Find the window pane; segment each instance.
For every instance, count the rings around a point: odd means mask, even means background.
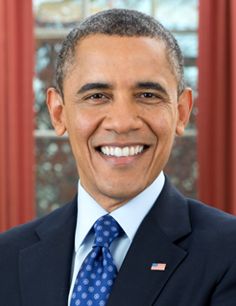
[[[47,137],[36,138],[36,162],[37,166],[36,170],[37,178],[36,176],[37,184],[36,198],[37,204],[37,215],[40,216],[44,215],[70,200],[76,192],[77,183],[78,177],[75,164],[67,138],[52,137]]]
[[[156,0],[156,10],[155,17],[165,26],[170,30],[174,31],[177,30],[196,30],[198,27],[198,0],[160,0]]]
[[[143,12],[149,14],[151,14],[152,10],[151,9],[151,1],[149,0],[100,0],[96,1],[90,1],[90,14],[106,9],[115,8],[120,8],[135,9]]]
[[[53,0],[55,1],[34,0],[34,9],[36,18],[35,19],[36,25],[40,27],[47,28],[61,29],[62,28],[71,28],[78,20],[82,19],[84,14],[82,5],[84,1],[78,1],[80,0],[72,1],[67,1]]]
[[[53,85],[55,61],[56,59],[57,53],[61,45],[60,40],[48,39],[41,39],[37,40],[36,49],[36,65],[35,69],[36,71],[36,75],[34,80],[35,102],[36,124],[36,129],[50,129],[52,128],[49,117],[46,105],[46,91],[48,87]]]
[[[195,59],[197,57],[198,51],[198,37],[196,32],[188,33],[190,32],[184,32],[180,33],[180,32],[177,33],[173,32],[173,33],[179,44],[185,58]]]
[[[172,151],[171,157],[166,167],[165,171],[169,176],[174,185],[182,192],[187,196],[195,198],[197,197],[196,183],[197,177],[198,171],[197,173],[196,150],[196,138],[194,134],[192,135],[190,134],[189,136],[181,137],[177,137]]]

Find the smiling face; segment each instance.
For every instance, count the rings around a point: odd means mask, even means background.
[[[181,135],[188,120],[191,107],[191,91],[186,89],[178,99],[177,92],[177,82],[166,57],[164,44],[156,39],[145,37],[124,37],[96,34],[84,38],[77,47],[74,62],[64,81],[64,101],[54,89],[49,88],[47,101],[53,124],[58,135],[68,132],[69,137],[82,185],[99,204],[110,211],[125,203],[142,191],[153,182],[168,161],[175,134]]]

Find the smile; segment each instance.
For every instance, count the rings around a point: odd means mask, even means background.
[[[113,146],[102,146],[100,149],[100,150],[104,155],[118,157],[125,157],[138,155],[144,151],[145,147],[144,145],[138,145],[134,146],[127,146],[123,147]]]

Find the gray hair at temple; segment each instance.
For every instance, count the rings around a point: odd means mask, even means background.
[[[57,59],[56,70],[56,87],[63,98],[63,82],[73,62],[76,48],[80,40],[91,34],[98,34],[113,35],[133,37],[141,37],[141,36],[154,38],[164,42],[166,49],[167,58],[169,62],[171,69],[175,76],[178,83],[178,95],[181,94],[185,87],[183,67],[183,55],[177,42],[173,35],[160,23],[152,17],[134,10],[120,9],[112,9],[103,11],[88,17],[69,33],[63,43]]]

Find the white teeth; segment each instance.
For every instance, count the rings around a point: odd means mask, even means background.
[[[112,147],[111,146],[110,151],[110,155],[114,155],[114,148]],[[108,150],[110,149],[108,147],[107,146]]]
[[[144,150],[144,146],[142,145],[138,145],[136,146],[132,146],[128,147],[128,146],[122,148],[120,147],[114,147],[102,146],[101,149],[102,153],[109,156],[121,157],[123,156],[127,157],[128,156],[132,156],[136,155],[140,153]]]
[[[139,153],[141,153],[143,149],[143,148],[139,146],[138,154]]]
[[[114,156],[120,157],[121,155],[122,157],[122,149],[118,147],[115,147],[114,152]],[[110,153],[109,155],[111,155]]]
[[[129,148],[128,147],[124,147],[122,150],[123,156],[129,156]]]

